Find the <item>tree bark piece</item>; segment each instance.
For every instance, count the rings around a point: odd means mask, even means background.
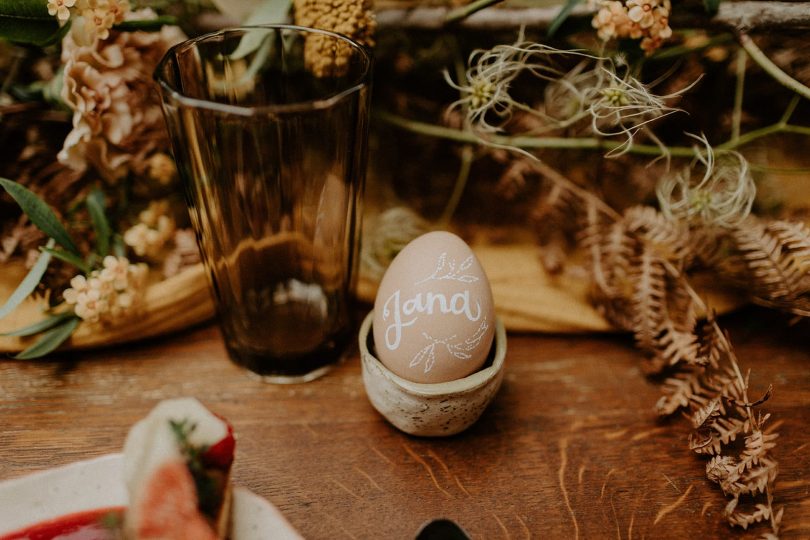
[[[749,1],[722,2],[716,15],[712,17],[699,11],[687,11],[676,5],[671,24],[675,27],[715,27],[742,30],[773,28],[810,28],[810,2]],[[555,18],[561,6],[518,9],[495,7],[483,9],[453,26],[471,30],[500,30],[517,29],[524,25],[528,28],[547,28]],[[396,7],[377,9],[378,28],[401,28],[431,30],[439,30],[446,26],[446,18],[453,8],[436,6],[409,8]],[[583,4],[573,10],[571,18],[590,18],[595,12]]]

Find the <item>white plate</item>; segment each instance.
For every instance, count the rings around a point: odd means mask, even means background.
[[[128,505],[128,497],[123,484],[122,454],[112,454],[82,461],[6,481],[0,483],[0,534],[12,532],[48,520],[69,514],[103,508]],[[244,488],[236,487],[234,493],[231,538],[235,540],[297,540],[302,538],[275,507],[266,500]]]

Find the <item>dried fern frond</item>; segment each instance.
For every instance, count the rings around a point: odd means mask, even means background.
[[[718,484],[730,499],[725,513],[731,525],[747,528],[758,522],[769,522],[771,538],[777,538],[783,511],[773,509],[772,492],[779,465],[771,455],[778,434],[762,429],[769,416],[756,414],[755,409],[771,396],[771,387],[760,400],[751,401],[748,396],[749,376],[742,376],[732,344],[684,275],[691,264],[714,264],[723,259],[730,259],[724,268],[733,267],[736,275],[758,283],[753,289],[773,301],[795,301],[806,298],[810,248],[807,227],[784,223],[763,224],[750,220],[730,230],[691,229],[668,219],[650,207],[633,207],[621,215],[603,205],[601,201],[552,170],[541,173],[555,185],[544,211],[549,213],[571,201],[580,203],[573,213],[581,220],[580,246],[586,248],[593,282],[593,297],[599,309],[614,325],[633,332],[638,346],[650,355],[643,366],[646,371],[672,373],[663,384],[664,393],[655,406],[660,415],[669,415],[686,408],[694,431],[688,440],[691,451],[711,457],[706,466],[707,477]],[[702,325],[696,322],[697,310],[709,313]],[[737,257],[724,257],[728,251],[736,251]]]
[[[703,388],[703,380],[704,372],[703,368],[690,366],[679,372],[674,376],[666,379],[663,385],[663,394],[656,404],[655,408],[657,413],[661,416],[668,416],[683,408],[690,406],[690,404],[699,402],[699,398],[707,391]]]
[[[637,344],[643,349],[650,350],[655,347],[658,335],[666,317],[666,292],[667,286],[666,271],[662,262],[655,252],[650,249],[644,249],[638,257],[631,268],[630,275],[633,286],[633,290],[631,298],[631,307],[633,314],[633,330]]]
[[[681,363],[700,365],[703,361],[699,354],[699,344],[694,332],[680,330],[675,327],[671,318],[667,318],[663,323],[655,339],[653,348],[654,358],[661,364],[661,368],[675,366]]]
[[[632,259],[638,248],[638,241],[630,234],[625,223],[621,221],[610,224],[607,231],[603,234],[601,249],[603,269],[608,273],[608,281],[616,291],[625,283],[629,276]]]
[[[692,247],[688,228],[679,222],[668,219],[662,214],[650,206],[635,206],[628,209],[624,215],[624,220],[629,231],[642,239],[647,247],[652,250],[660,257],[679,262],[685,260],[692,251]]]
[[[778,238],[782,245],[784,250],[789,253],[798,269],[806,273],[810,268],[810,228],[805,223],[797,222],[791,222],[778,220],[767,223],[767,228],[769,232]]]
[[[706,466],[706,474],[709,480],[719,484],[726,479],[736,468],[736,459],[730,456],[723,456],[719,455],[711,458],[711,459]]]
[[[732,525],[739,526],[746,530],[750,525],[770,519],[772,515],[772,510],[770,506],[763,504],[757,504],[755,511],[748,513],[736,511],[726,512],[726,516],[728,520]]]
[[[575,229],[579,222],[579,218],[582,213],[580,201],[569,192],[553,182],[547,190],[543,190],[537,198],[534,208],[531,213],[531,220],[540,245],[545,245],[553,234],[563,231],[564,232]],[[524,160],[519,163],[526,163]]]
[[[751,279],[756,287],[754,294],[771,300],[792,300],[808,290],[803,286],[807,273],[807,265],[801,259],[797,259],[778,237],[770,232],[761,222],[749,222],[744,226],[734,229],[731,234],[735,242],[739,255],[746,264]]]
[[[775,446],[778,435],[762,428],[770,416],[755,413],[755,408],[772,396],[770,387],[761,399],[752,402],[749,398],[749,373],[743,377],[728,338],[712,319],[715,338],[703,338],[704,345],[712,348],[715,361],[693,372],[693,394],[688,401],[695,433],[689,437],[690,448],[697,453],[713,456],[706,466],[707,477],[718,484],[725,494],[732,497],[726,509],[726,517],[731,525],[747,528],[756,522],[769,521],[773,537],[778,535],[782,509],[774,515],[772,503],[772,488],[778,473],[778,462],[769,454]],[[754,510],[746,512],[737,508],[743,496],[747,503],[754,505]],[[736,442],[741,436],[745,441],[741,450]]]

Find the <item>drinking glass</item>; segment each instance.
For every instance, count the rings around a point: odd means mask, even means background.
[[[362,196],[365,174],[370,85],[371,57],[363,47],[338,34],[292,26],[277,25],[223,30],[184,42],[169,50],[155,72],[179,174],[184,184],[191,219],[212,290],[227,350],[234,362],[272,382],[300,382],[317,378],[340,359],[352,338],[354,313],[351,305],[358,258]]]

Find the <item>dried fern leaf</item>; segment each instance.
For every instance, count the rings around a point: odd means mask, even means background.
[[[582,212],[582,203],[572,193],[555,183],[551,183],[550,187],[539,194],[531,214],[531,220],[539,245],[546,245],[553,236],[561,232],[573,236],[579,228]]]
[[[698,430],[708,426],[711,427],[715,420],[721,413],[721,400],[719,397],[711,400],[704,405],[696,409],[692,415],[691,420],[694,429]]]
[[[750,525],[760,522],[771,519],[771,508],[764,504],[757,504],[755,511],[749,513],[737,511],[726,512],[726,517],[731,525],[742,527],[746,531]]]
[[[807,272],[810,268],[810,228],[805,223],[799,222],[791,222],[778,220],[767,223],[767,230],[779,239],[784,249],[794,258],[794,262],[802,271]]]
[[[666,366],[674,366],[682,362],[690,364],[699,365],[705,361],[699,355],[699,345],[696,334],[690,331],[683,331],[676,328],[671,318],[666,318],[654,343],[654,354],[663,361]]]
[[[605,280],[610,294],[615,297],[620,296],[626,296],[630,291],[629,279],[632,259],[638,247],[638,241],[630,234],[623,222],[615,222],[609,226],[606,232],[601,238],[602,242],[600,251],[601,255],[601,266],[605,275]]]
[[[706,474],[709,480],[716,483],[720,483],[727,479],[736,469],[736,460],[730,456],[716,455],[706,464]]]
[[[729,366],[724,367],[711,373],[705,382],[705,386],[715,395],[721,396],[732,402],[743,400],[747,390],[747,388],[744,381],[740,381],[736,375],[735,371]],[[725,408],[723,412],[725,415]]]
[[[778,463],[770,459],[762,459],[758,465],[751,468],[741,475],[735,483],[735,493],[753,495],[765,493],[768,486],[773,484],[778,474]]]
[[[603,266],[602,243],[602,234],[603,218],[594,204],[590,202],[586,204],[585,221],[585,225],[581,228],[580,241],[582,246],[584,247],[588,254],[593,281],[600,293],[607,297],[612,297],[616,295],[608,283],[607,275]]]
[[[694,335],[697,322],[697,315],[694,300],[688,291],[683,279],[669,279],[667,285],[667,312],[670,320],[674,328],[680,332],[687,332]]]
[[[652,250],[644,249],[636,260],[631,270],[631,279],[633,283],[633,293],[631,299],[631,307],[633,315],[633,330],[637,344],[643,349],[651,352],[655,347],[657,338],[665,318],[666,285],[667,285],[665,268],[657,255]]]
[[[716,434],[718,439],[723,445],[727,445],[735,441],[739,435],[750,430],[750,424],[747,419],[733,418],[720,416],[716,418],[712,427]]]
[[[699,338],[699,346],[698,355],[703,360],[701,364],[707,365],[714,369],[718,369],[720,360],[723,355],[728,353],[724,342],[714,329],[714,314],[709,313],[706,319],[702,325],[698,334]]]
[[[709,430],[705,430],[700,432],[694,432],[689,435],[688,440],[689,449],[694,452],[701,455],[706,455],[717,456],[721,454],[722,448],[722,444],[721,442],[715,433]]]
[[[761,460],[766,459],[767,452],[776,446],[775,439],[778,438],[778,433],[771,433],[767,434],[760,430],[756,430],[745,438],[745,447],[741,454],[740,461],[738,468],[741,474],[746,470],[760,463]]]
[[[702,227],[698,228],[694,228],[690,230],[690,260],[686,261],[687,266],[697,266],[705,268],[716,268],[720,267],[729,260],[729,255],[732,250],[731,242],[725,229],[717,228]]]
[[[635,206],[628,209],[624,215],[624,220],[629,231],[642,239],[647,247],[655,252],[659,257],[674,261],[682,262],[692,250],[690,240],[689,230],[679,222],[669,219],[652,207],[646,206]]]
[[[803,284],[806,272],[791,254],[778,237],[770,233],[762,223],[749,221],[731,231],[738,253],[747,266],[749,278],[754,286],[754,294],[770,300],[790,300],[796,298],[804,291]]]
[[[705,371],[701,368],[691,367],[674,376],[666,379],[663,385],[663,394],[656,404],[655,408],[658,414],[662,416],[667,416],[672,414],[682,408],[687,407],[706,391],[701,382]]]

